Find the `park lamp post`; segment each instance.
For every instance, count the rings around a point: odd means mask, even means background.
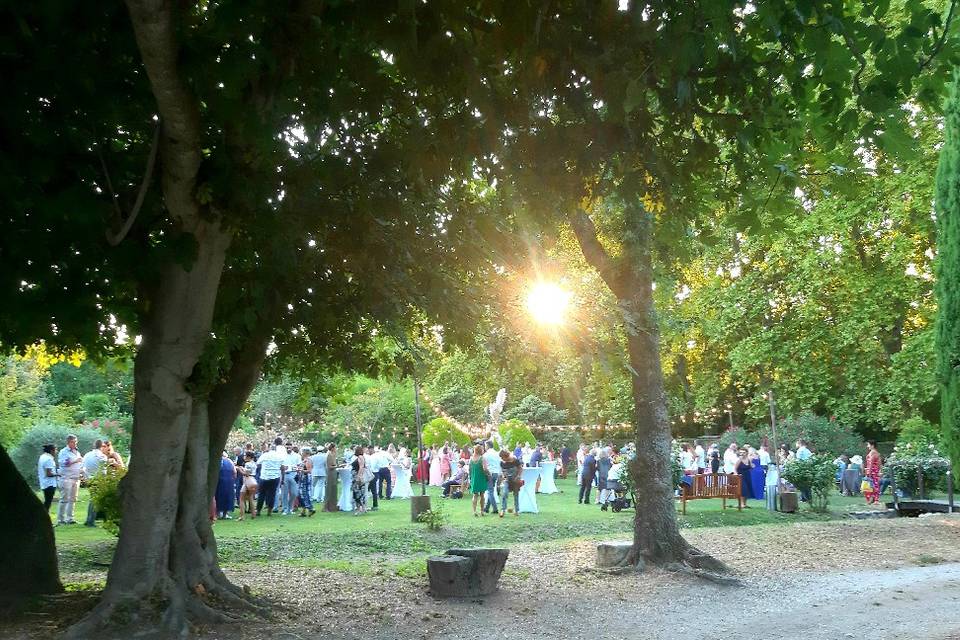
[[[729,427],[731,431],[734,429],[734,425],[732,415],[732,406],[729,402],[726,405],[726,411],[728,415],[729,419]]]

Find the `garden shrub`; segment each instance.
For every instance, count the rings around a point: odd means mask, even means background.
[[[814,511],[823,512],[827,510],[830,495],[835,489],[836,467],[829,456],[823,455],[815,455],[805,460],[790,460],[785,466],[783,476],[785,480],[793,485],[803,492],[809,492],[811,499],[810,506]]]
[[[541,425],[554,425],[563,424],[567,417],[567,411],[558,408],[550,402],[531,394],[526,396],[514,407],[503,413],[505,419],[516,419],[526,423]]]
[[[481,418],[482,411],[479,407],[477,399],[473,390],[463,385],[456,385],[445,390],[434,397],[434,401],[449,415],[460,421],[475,422]]]
[[[759,448],[762,436],[754,432],[749,432],[742,427],[735,427],[731,429],[729,428],[722,433],[718,441],[718,446],[721,452],[725,451],[731,443],[736,443],[741,446],[748,444],[753,446]]]
[[[939,427],[919,416],[915,416],[906,420],[902,423],[900,431],[897,438],[897,444],[911,444],[915,446],[924,446],[932,444],[937,448],[940,448],[942,435]]]
[[[87,426],[41,423],[28,430],[17,447],[11,452],[11,458],[20,473],[32,488],[38,489],[37,462],[44,444],[51,443],[60,449],[66,446],[66,436],[72,433],[78,437],[78,448],[82,455],[91,449],[95,440],[106,438],[100,430]]]
[[[446,442],[454,443],[458,446],[462,447],[470,444],[471,440],[469,436],[455,426],[448,420],[439,416],[424,425],[422,438],[425,446],[430,447],[435,445],[441,446]]]
[[[511,450],[515,449],[518,445],[522,446],[527,443],[532,446],[538,441],[528,426],[520,420],[514,419],[510,419],[500,424],[499,429],[503,442],[503,446]]]
[[[90,497],[97,512],[102,516],[104,521],[103,528],[114,535],[118,535],[120,530],[122,501],[120,489],[120,483],[126,472],[126,468],[119,468],[106,466],[103,473],[98,474],[88,482]]]
[[[831,460],[842,454],[852,455],[865,452],[864,439],[851,428],[826,417],[808,413],[794,417],[790,417],[776,425],[778,441],[774,446],[786,443],[793,449],[797,440],[801,438],[805,439],[813,452],[825,456],[829,456]],[[760,426],[750,443],[757,447],[762,437],[767,436],[773,445],[773,438],[769,424]]]

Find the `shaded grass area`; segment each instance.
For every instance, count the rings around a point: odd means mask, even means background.
[[[438,532],[429,532],[424,525],[410,522],[409,500],[380,501],[380,510],[360,517],[345,513],[318,513],[312,518],[276,515],[254,519],[218,521],[215,526],[221,562],[236,567],[251,563],[281,562],[296,566],[307,566],[372,575],[383,573],[411,577],[425,574],[425,557],[455,547],[508,546],[519,544],[544,544],[580,538],[629,538],[633,527],[634,510],[619,513],[601,512],[596,505],[577,505],[575,481],[571,479],[557,481],[562,493],[537,497],[541,513],[478,518],[472,517],[469,500],[441,500],[435,488],[427,488],[435,506],[445,513],[446,525]],[[739,511],[729,506],[724,512],[718,499],[689,502],[686,516],[677,516],[681,528],[753,526],[763,524],[783,524],[843,517],[850,511],[865,508],[860,498],[831,498],[831,511],[819,515],[802,507],[798,514],[769,513],[762,501],[750,501],[751,508]],[[116,539],[102,529],[72,525],[55,529],[61,566],[63,573],[103,572],[109,565]],[[85,513],[87,493],[83,492],[76,513]]]

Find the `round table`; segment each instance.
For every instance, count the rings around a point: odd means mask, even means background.
[[[340,493],[338,503],[339,510],[345,512],[353,511],[352,486],[353,471],[349,468],[339,468],[337,471],[340,483]]]
[[[403,467],[400,463],[391,465],[396,475],[396,485],[392,491],[392,498],[408,498],[412,497],[411,476],[411,470]]]
[[[538,513],[539,511],[536,499],[536,481],[540,477],[541,469],[538,467],[526,467],[522,469],[522,477],[524,483],[519,492],[519,511],[522,513]]]
[[[553,494],[559,491],[555,483],[555,471],[557,463],[553,461],[545,461],[540,464],[541,473],[540,494]]]

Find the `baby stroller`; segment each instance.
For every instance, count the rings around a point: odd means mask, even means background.
[[[625,486],[618,480],[613,482],[608,482],[608,489],[613,491],[614,496],[613,500],[609,500],[609,506],[613,512],[618,513],[624,509],[628,509],[632,507],[634,503],[632,493],[628,498],[628,492]]]

